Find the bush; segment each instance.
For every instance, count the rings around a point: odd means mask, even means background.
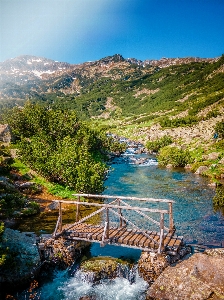
[[[218,133],[218,137],[222,139],[224,139],[224,122],[222,121],[220,122],[218,122],[215,127],[216,128],[214,128],[217,133]]]
[[[213,204],[215,211],[222,210],[223,212],[224,208],[224,187],[222,186],[216,188],[216,193],[213,199]]]
[[[149,150],[157,152],[162,148],[169,145],[173,142],[171,137],[167,135],[168,136],[164,136],[159,139],[158,139],[154,141],[148,141],[146,144],[146,148]]]
[[[188,150],[184,150],[180,149],[177,147],[172,147],[166,146],[160,150],[158,157],[158,161],[161,166],[165,166],[169,164],[170,164],[175,167],[183,167],[189,163],[193,162],[192,161],[192,159]]]
[[[60,183],[75,189],[80,192],[102,192],[104,175],[107,168],[103,160],[107,151],[123,150],[124,146],[106,137],[106,133],[92,129],[90,124],[79,121],[74,110],[58,109],[51,109],[27,102],[23,109],[15,107],[6,114],[8,122],[19,140],[18,145],[21,160],[31,168],[49,180],[56,183]]]

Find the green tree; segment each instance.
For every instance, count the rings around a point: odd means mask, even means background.
[[[16,134],[19,141],[18,144],[21,159],[33,169],[51,181],[62,183],[73,188],[81,192],[101,192],[103,189],[103,184],[104,174],[107,168],[103,160],[107,151],[115,150],[123,148],[119,144],[114,142],[113,139],[107,137],[105,133],[101,131],[92,129],[90,124],[79,121],[74,110],[58,109],[52,109],[28,102],[23,109],[16,107],[6,113],[8,123],[9,123]]]

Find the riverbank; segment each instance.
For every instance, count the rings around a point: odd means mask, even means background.
[[[143,193],[143,195],[155,198],[168,198],[176,200],[174,213],[178,230],[184,235],[188,243],[204,244],[206,243],[213,247],[219,242],[220,247],[223,239],[221,237],[223,226],[223,222],[220,216],[213,213],[213,210],[205,207],[211,204],[211,198],[215,191],[208,186],[208,182],[202,177],[184,171],[183,169],[179,170],[167,170],[163,168],[159,168],[154,156],[148,156],[137,148],[133,149],[125,154],[117,157],[112,165],[114,171],[110,171],[106,182],[107,188],[107,192],[117,195],[128,194],[134,195]],[[49,206],[49,198],[46,202],[42,202],[42,208],[49,212],[53,211],[53,207]],[[78,286],[82,284],[76,277],[75,281]],[[42,223],[40,229],[44,228],[45,224],[42,218]],[[31,224],[35,224],[35,217],[32,217]],[[36,199],[41,198],[36,195]],[[57,213],[54,218],[57,219]],[[48,219],[46,223],[50,223]],[[183,214],[186,213],[186,218]]]
[[[142,143],[145,148],[149,141],[152,142],[158,141],[164,137],[169,137],[172,141],[168,147],[174,147],[181,150],[189,150],[188,156],[191,156],[191,163],[186,166],[190,171],[203,176],[207,176],[210,180],[210,184],[214,186],[224,185],[224,143],[222,135],[215,134],[215,128],[218,123],[223,124],[223,118],[222,115],[199,121],[198,123],[191,126],[187,126],[168,128],[162,128],[158,122],[145,127],[144,124],[133,126],[129,128],[127,124],[123,124],[117,129],[110,129],[115,135],[126,136],[131,140],[135,140],[135,143]],[[171,167],[170,162],[168,167]]]

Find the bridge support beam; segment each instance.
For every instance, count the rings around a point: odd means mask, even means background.
[[[79,220],[79,204],[77,204],[76,207],[76,222],[80,221]],[[80,202],[80,197],[79,195],[77,201]]]
[[[120,228],[121,228],[123,224],[122,215],[122,211],[120,207],[118,210],[118,212],[120,216],[120,225],[119,223]],[[119,198],[118,200],[118,205],[120,206],[121,205],[120,200]]]
[[[162,212],[160,215],[160,239],[159,243],[158,254],[161,254],[164,249],[164,215]]]
[[[59,202],[59,228],[58,226],[60,233],[62,230],[62,204],[63,203]]]
[[[106,231],[106,238],[108,241],[109,237],[109,208],[107,208],[106,211],[106,224],[107,222]]]
[[[169,230],[170,232],[174,230],[174,226],[173,215],[173,211],[172,202],[170,202],[169,205]]]

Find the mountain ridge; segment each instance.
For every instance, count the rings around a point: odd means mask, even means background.
[[[99,79],[99,77],[107,77],[113,79],[121,79],[123,75],[127,80],[133,77],[132,75],[137,70],[140,76],[152,72],[157,68],[165,68],[174,65],[179,65],[194,62],[214,62],[219,58],[196,58],[192,57],[182,58],[162,58],[159,60],[147,60],[143,61],[133,58],[124,59],[121,54],[114,54],[116,55],[106,57],[96,61],[90,62],[85,62],[81,64],[70,64],[66,62],[59,62],[47,58],[27,55],[23,55],[0,63],[0,99],[4,100],[9,98],[14,99],[24,99],[37,97],[38,94],[49,93],[56,91],[60,91],[63,94],[67,94],[80,93],[80,89],[87,84],[84,82],[89,81],[87,85]],[[39,88],[41,84],[43,88]]]
[[[35,102],[40,101],[48,105],[57,105],[76,110],[80,118],[85,119],[94,118],[111,119],[127,118],[126,124],[148,122],[157,119],[162,122],[164,126],[173,126],[179,124],[187,124],[196,122],[198,113],[209,105],[213,105],[210,110],[217,115],[216,104],[222,106],[224,95],[224,56],[217,58],[181,58],[154,60],[147,63],[131,58],[126,59],[119,53],[96,61],[75,65],[64,62],[59,62],[34,56],[22,56],[0,63],[0,102],[12,105],[21,104],[28,99]]]

